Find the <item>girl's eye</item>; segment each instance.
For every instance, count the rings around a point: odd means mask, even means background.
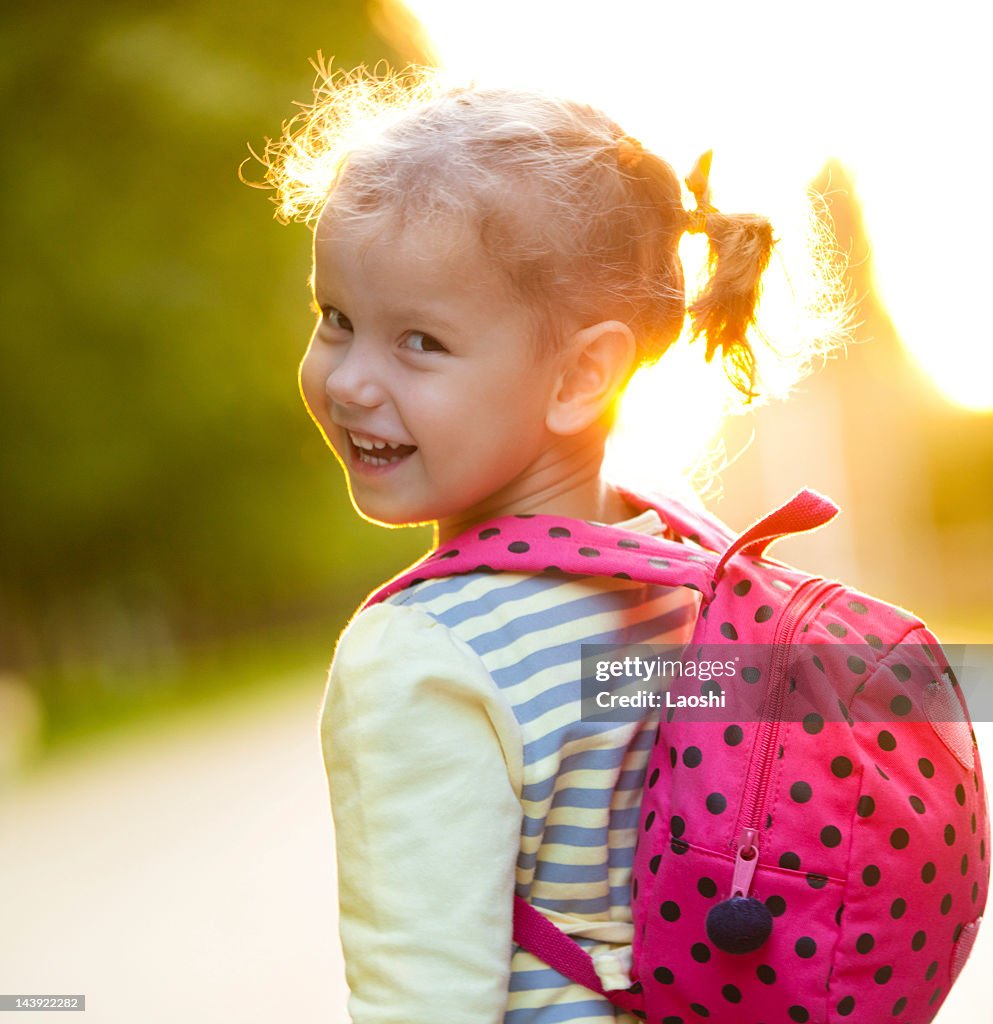
[[[348,331],[353,331],[353,325],[348,317],[335,307],[326,306],[321,308],[321,313],[325,322],[338,329]]]
[[[415,351],[422,352],[448,352],[445,346],[432,336],[425,333],[416,331],[410,333],[407,338],[406,346]]]

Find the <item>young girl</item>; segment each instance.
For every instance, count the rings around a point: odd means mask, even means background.
[[[661,536],[667,529],[655,511],[639,512],[600,475],[615,404],[635,369],[660,357],[690,323],[746,393],[755,383],[755,362],[746,336],[772,244],[771,226],[759,216],[727,216],[709,206],[705,161],[689,180],[698,201],[686,209],[677,173],[598,109],[532,92],[476,88],[429,92],[357,137],[343,123],[356,98],[378,100],[373,79],[328,85],[273,162],[288,215],[303,212],[298,195],[322,158],[332,170],[318,186],[313,285],[319,319],[299,374],[306,407],[344,469],[354,507],[366,519],[389,525],[434,523],[439,543],[497,515],[551,513]],[[700,597],[691,591],[613,579],[479,572],[422,582],[355,616],[337,644],[320,729],[336,830],[341,934],[355,1024],[628,1021],[632,1018],[512,943],[512,895],[515,891],[589,951],[606,988],[627,987],[632,933],[629,882],[645,762],[656,723],[650,711],[639,721],[592,725],[579,717],[579,651],[583,642],[683,645],[692,634]],[[678,247],[684,232],[707,232],[712,256],[712,278],[688,311]]]

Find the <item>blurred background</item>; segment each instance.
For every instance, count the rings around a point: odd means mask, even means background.
[[[547,85],[603,105],[632,132],[687,171],[698,152],[713,146],[715,204],[783,215],[810,184],[823,192],[855,304],[856,340],[798,386],[792,399],[724,419],[721,395],[668,390],[665,360],[613,465],[624,481],[667,488],[688,472],[710,509],[739,529],[805,485],[835,497],[844,515],[814,536],[787,540],[773,554],[913,609],[948,643],[993,643],[993,339],[979,303],[987,288],[989,213],[970,204],[969,189],[985,155],[976,127],[990,85],[966,3],[917,16],[894,4],[836,5],[806,14],[772,2],[713,6],[705,26],[672,3],[602,5],[510,2],[495,8],[430,0],[293,4],[293,11],[249,3],[33,3],[2,14],[0,76],[5,120],[0,377],[0,899],[6,923],[0,943],[0,992],[85,993],[95,1021],[269,1019],[345,1022],[343,975],[335,927],[333,843],[316,729],[326,670],[337,634],[365,593],[428,548],[428,530],[380,530],[352,513],[338,468],[303,411],[295,374],[310,331],[308,231],[276,226],[266,195],[239,182],[239,167],[310,94],[317,51],[341,66],[431,61],[465,76]],[[993,983],[976,969],[993,945],[985,934],[940,1024],[990,1019]],[[992,764],[990,726],[976,726]]]

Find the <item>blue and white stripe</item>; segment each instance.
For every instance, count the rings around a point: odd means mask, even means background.
[[[522,801],[523,813],[516,891],[570,932],[594,955],[631,942],[630,880],[644,771],[657,720],[657,712],[634,722],[583,722],[580,713],[580,650],[582,643],[683,645],[689,639],[697,613],[697,596],[687,589],[652,586],[618,579],[483,573],[425,581],[388,599],[429,614],[476,651],[510,706],[521,728],[524,755]],[[636,1021],[590,991],[571,983],[525,951],[514,946],[505,1024],[582,1024],[607,1021]],[[597,938],[582,937],[591,927]]]

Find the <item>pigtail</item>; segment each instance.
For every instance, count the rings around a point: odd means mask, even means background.
[[[771,223],[765,218],[751,214],[723,214],[710,205],[708,181],[711,153],[702,156],[685,182],[697,199],[697,209],[687,214],[686,230],[705,232],[709,240],[709,280],[701,293],[688,305],[687,312],[691,321],[691,341],[703,335],[706,340],[705,358],[709,362],[719,348],[730,381],[751,401],[755,397],[756,359],[748,338],[748,329],[753,326],[761,289],[761,278],[768,265],[775,240]]]

